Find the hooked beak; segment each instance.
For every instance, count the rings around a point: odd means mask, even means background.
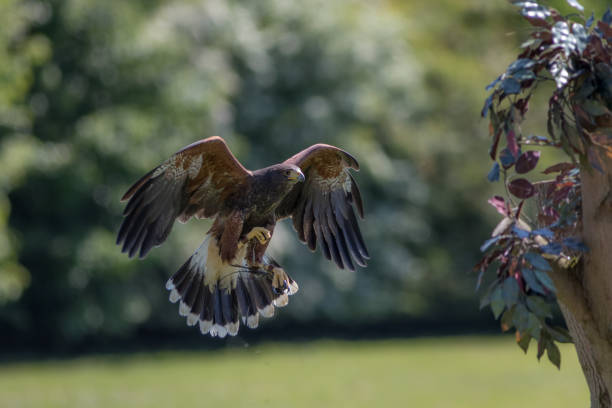
[[[298,170],[293,172],[292,173],[289,177],[289,180],[296,182],[303,182],[305,181],[305,177],[302,171]]]

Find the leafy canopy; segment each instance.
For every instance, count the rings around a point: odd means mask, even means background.
[[[486,270],[495,269],[496,277],[481,301],[481,307],[489,305],[495,317],[500,318],[503,331],[515,328],[517,343],[526,352],[532,338],[538,342],[538,359],[546,352],[551,362],[560,368],[560,352],[555,342],[572,341],[567,331],[550,323],[556,299],[556,290],[550,275],[560,262],[567,268],[577,263],[586,248],[578,237],[581,217],[580,168],[600,170],[601,155],[612,157],[612,134],[606,128],[612,126],[612,14],[609,9],[597,23],[592,15],[587,18],[581,5],[575,1],[567,1],[578,12],[564,17],[555,9],[533,2],[513,2],[533,28],[530,37],[522,46],[523,50],[515,61],[485,89],[493,91],[484,103],[482,117],[489,117],[489,128],[492,141],[489,153],[494,162],[487,178],[492,182],[503,181],[506,195],[493,197],[488,201],[503,217],[488,240],[481,247],[484,256],[475,268],[480,272],[478,286]],[[547,136],[528,135],[520,128],[529,108],[529,102],[538,87],[545,87],[547,83],[555,84],[548,103]],[[570,161],[557,163],[543,170],[544,175],[555,175],[552,180],[532,181],[526,176],[537,167],[541,153],[538,149],[547,147],[562,150]],[[535,214],[528,214],[526,203],[531,203]]]

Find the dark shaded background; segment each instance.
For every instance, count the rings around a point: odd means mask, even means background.
[[[512,6],[502,1],[383,1],[379,2],[201,1],[100,0],[32,1],[7,0],[0,5],[0,313],[0,345],[5,354],[15,351],[64,352],[170,345],[216,346],[221,342],[337,336],[351,338],[497,330],[489,312],[479,312],[472,267],[497,215],[485,202],[494,190],[486,181],[487,128],[478,116],[487,83],[511,61],[528,30]],[[277,228],[270,251],[301,285],[288,306],[253,332],[242,328],[239,339],[219,340],[200,336],[167,300],[164,282],[198,246],[210,223],[192,220],[188,225],[177,224],[167,242],[143,260],[130,260],[113,244],[121,218],[120,196],[132,182],[184,145],[215,134],[224,137],[237,157],[250,169],[275,163],[314,143],[323,142],[343,147],[359,159],[362,169],[356,176],[366,202],[366,218],[361,225],[372,256],[369,267],[355,273],[338,270],[319,253],[311,253],[299,243],[288,222]],[[607,2],[593,0],[581,3],[600,14]],[[566,12],[564,1],[556,2]]]

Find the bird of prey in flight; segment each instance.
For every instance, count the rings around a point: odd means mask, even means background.
[[[288,303],[288,296],[298,291],[298,285],[266,251],[277,221],[291,217],[299,239],[314,251],[318,244],[326,258],[334,261],[339,268],[355,269],[355,265],[365,266],[369,255],[360,231],[354,209],[363,219],[363,206],[359,189],[348,169],[358,170],[358,163],[350,154],[336,147],[323,144],[313,145],[281,163],[253,171],[248,170],[235,158],[222,138],[215,136],[188,145],[138,180],[122,197],[122,201],[129,200],[123,212],[124,218],[117,237],[117,244],[131,257],[137,254],[142,258],[155,246],[162,244],[168,236],[176,219],[183,223],[192,218],[214,218],[214,222],[198,249],[167,282],[171,302],[180,301],[179,314],[187,317],[187,324],[193,327],[197,322],[202,333],[221,337],[236,335],[241,321],[251,328],[258,327],[259,315],[270,317],[274,312],[274,306],[281,307]]]

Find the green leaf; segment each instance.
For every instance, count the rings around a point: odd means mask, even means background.
[[[530,334],[533,338],[539,339],[540,337],[541,327],[540,320],[533,313],[529,313],[526,332]]]
[[[513,94],[518,94],[521,90],[521,85],[519,81],[512,77],[508,77],[502,81],[501,86],[502,90],[508,95]]]
[[[529,333],[521,333],[517,332],[517,336],[520,336],[518,340],[517,339],[517,343],[522,350],[526,353],[527,353],[530,341],[531,341],[532,337]]]
[[[554,342],[550,341],[547,345],[546,349],[547,351],[547,355],[550,361],[559,369],[560,369],[561,359],[561,357],[559,349]]]
[[[508,331],[513,325],[513,321],[512,320],[514,311],[514,307],[511,308],[506,310],[503,314],[500,321],[501,327],[504,332]]]
[[[500,167],[498,162],[496,160],[493,165],[491,170],[490,171],[487,176],[487,179],[491,182],[495,182],[499,180],[500,172]]]
[[[537,268],[534,272],[534,273],[538,281],[548,289],[554,293],[556,293],[556,289],[551,279],[547,273],[538,269]]]
[[[504,280],[502,287],[502,296],[505,303],[508,308],[512,307],[517,302],[520,290],[519,286],[517,282],[513,277],[509,277]]]
[[[491,298],[490,300],[491,295],[492,294],[488,293],[482,297],[480,302],[479,309],[481,310],[490,304]]]
[[[529,237],[530,235],[530,231],[524,230],[515,225],[514,227],[513,225],[512,231],[516,234],[519,239],[524,239]]]
[[[501,236],[498,236],[491,238],[484,242],[482,246],[480,248],[481,252],[485,252],[495,243],[501,238]]]
[[[547,343],[548,345],[549,339],[545,336],[541,336],[540,340],[538,342],[537,359],[540,360],[546,349]]]
[[[549,303],[545,301],[542,297],[538,296],[527,296],[527,307],[537,316],[543,318],[548,318],[552,317],[552,311]]]
[[[496,280],[490,284],[485,293],[481,299],[480,306],[480,310],[481,310],[485,307],[490,304],[491,300],[492,293],[493,293],[497,286],[499,286],[500,282],[499,280]]]
[[[527,58],[520,58],[511,63],[507,69],[507,74],[512,75],[517,72],[533,67],[535,65],[535,61],[532,60]]]
[[[542,286],[538,281],[534,273],[531,269],[527,268],[522,268],[521,273],[525,281],[530,289],[535,292],[542,294],[546,294],[546,292]]]
[[[563,248],[560,244],[555,242],[552,242],[539,248],[545,253],[554,255],[558,255],[562,252]]]
[[[570,343],[574,342],[569,332],[564,328],[556,326],[557,327],[547,327],[548,332],[549,332],[553,339],[561,343]]]
[[[505,169],[509,169],[515,163],[516,159],[512,153],[509,148],[504,148],[500,153],[499,158],[503,168]]]
[[[528,332],[529,322],[529,317],[530,313],[527,309],[523,304],[517,304],[514,311],[513,318],[513,322],[515,327],[521,332]]]
[[[590,80],[586,80],[578,90],[575,97],[579,99],[585,99],[591,95],[596,89],[596,88],[592,81]]]
[[[536,77],[536,76],[531,70],[525,69],[517,72],[512,75],[514,78],[520,81],[528,80],[537,78]]]
[[[550,266],[549,262],[540,255],[536,253],[532,252],[529,252],[524,255],[525,259],[535,268],[545,271],[549,271],[552,269]]]
[[[502,295],[502,289],[501,285],[496,287],[491,296],[490,305],[491,305],[491,309],[494,315],[495,319],[498,319],[504,309],[505,305]]]
[[[489,91],[495,87],[501,80],[501,75],[499,76],[484,88],[486,89],[484,90]]]
[[[582,107],[585,111],[594,116],[599,116],[604,114],[608,112],[604,105],[594,100],[586,100],[582,105]]]
[[[483,108],[481,112],[481,116],[485,119],[491,107],[493,102],[493,94],[491,94],[485,101]]]

